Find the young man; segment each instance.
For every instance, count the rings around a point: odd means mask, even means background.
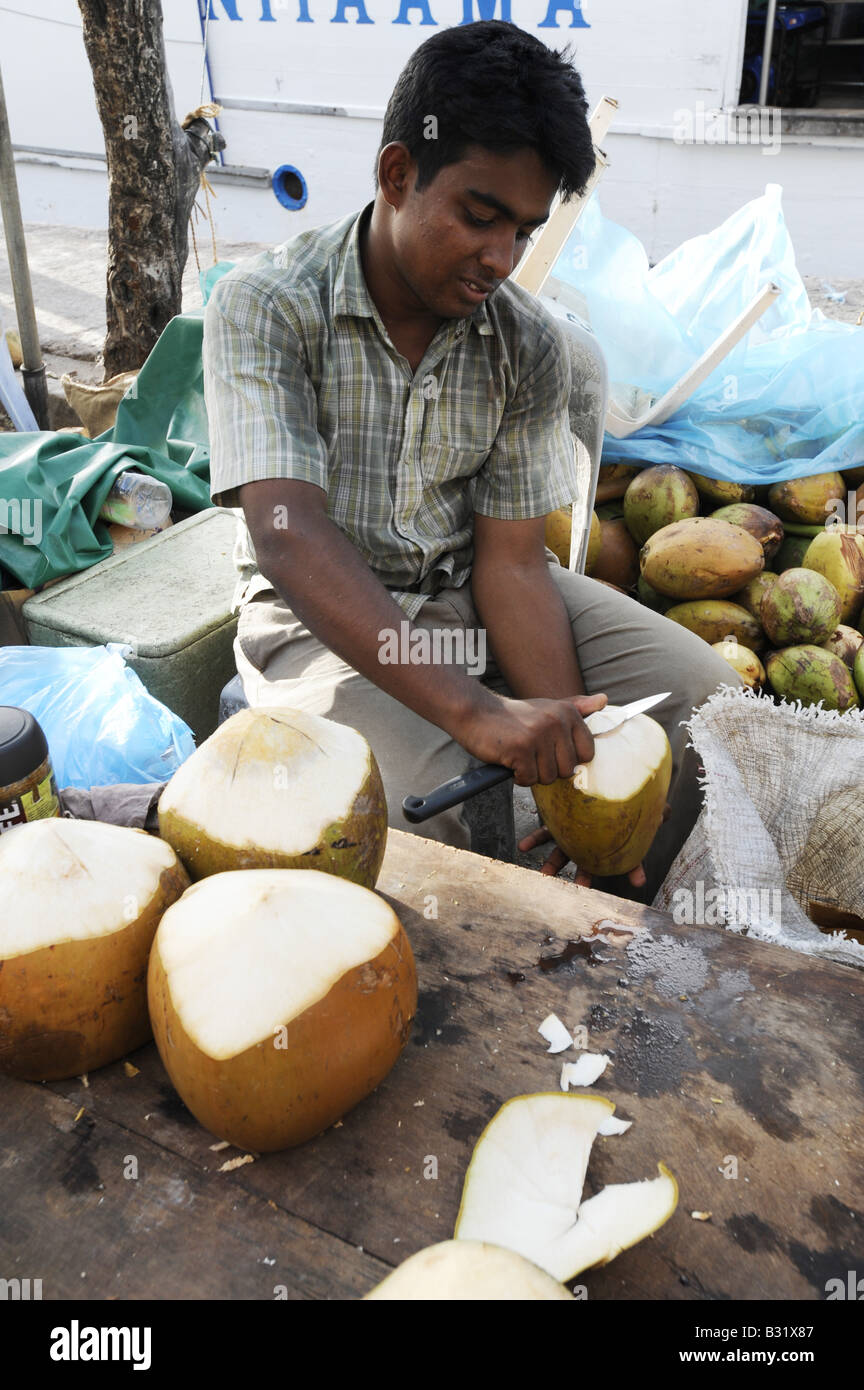
[[[695,636],[615,592],[555,564],[544,546],[544,516],[578,496],[568,412],[573,370],[562,334],[534,297],[507,281],[560,188],[564,197],[583,190],[594,164],[583,86],[568,60],[507,22],[487,21],[440,31],[416,50],[397,82],[385,116],[373,203],[335,224],[306,232],[228,273],[216,286],[205,315],[205,391],[211,434],[211,490],[215,504],[243,508],[239,562],[244,582],[235,655],[250,705],[288,704],[348,724],[365,734],[382,769],[391,825],[409,831],[400,802],[464,771],[473,757],[513,768],[517,784],[549,783],[594,755],[583,716],[608,701],[619,705],[672,687],[673,695],[655,713],[670,737],[675,761],[668,819],[631,883],[651,899],[698,813],[698,786],[680,722],[722,682],[735,683],[731,668]],[[429,633],[482,631],[487,645],[485,673],[463,663],[391,661],[392,641],[405,623]],[[461,847],[470,844],[461,806],[417,826],[419,833]],[[557,848],[545,867],[555,873],[567,860]]]

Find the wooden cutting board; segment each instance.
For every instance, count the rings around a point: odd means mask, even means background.
[[[501,1103],[518,1094],[557,1089],[562,1058],[548,1055],[536,1027],[552,1011],[572,1028],[587,1027],[589,1050],[608,1053],[611,1065],[591,1090],[610,1097],[633,1126],[626,1134],[595,1141],[585,1196],[610,1183],[653,1177],[662,1158],[679,1179],[679,1210],[655,1236],[578,1280],[592,1299],[823,1299],[827,1281],[864,1268],[862,1077],[864,1070],[862,980],[858,972],[707,927],[677,927],[662,913],[392,830],[379,886],[403,919],[417,957],[421,994],[413,1034],[396,1068],[372,1096],[316,1141],[221,1173],[216,1170],[239,1151],[219,1151],[178,1099],[151,1044],[132,1057],[137,1076],[118,1063],[80,1080],[37,1086],[0,1078],[0,1268],[44,1280],[44,1298],[354,1298],[412,1252],[451,1235],[472,1146]]]

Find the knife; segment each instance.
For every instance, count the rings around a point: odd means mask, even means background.
[[[482,764],[440,785],[425,797],[407,796],[402,803],[403,814],[410,823],[420,823],[514,776],[513,769],[497,764]],[[664,692],[628,704],[609,717],[607,726],[592,735],[597,739],[617,729],[628,720],[652,708],[670,696],[671,692]]]

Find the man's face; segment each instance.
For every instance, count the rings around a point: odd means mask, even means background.
[[[416,167],[407,155],[406,187],[392,222],[394,269],[419,307],[443,318],[466,318],[512,273],[529,243],[528,238],[547,217],[558,183],[533,150],[527,147],[514,154],[501,155],[473,145],[460,162],[446,166],[422,192],[415,192]]]

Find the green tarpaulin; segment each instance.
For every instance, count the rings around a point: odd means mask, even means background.
[[[175,506],[190,514],[210,506],[208,434],[203,392],[202,351],[203,309],[175,317],[165,329],[118,409],[114,428],[93,440],[67,433],[0,433],[0,564],[26,588],[35,588],[54,578],[83,570],[112,555],[113,547],[106,525],[97,515],[118,474],[132,467],[169,485]]]

